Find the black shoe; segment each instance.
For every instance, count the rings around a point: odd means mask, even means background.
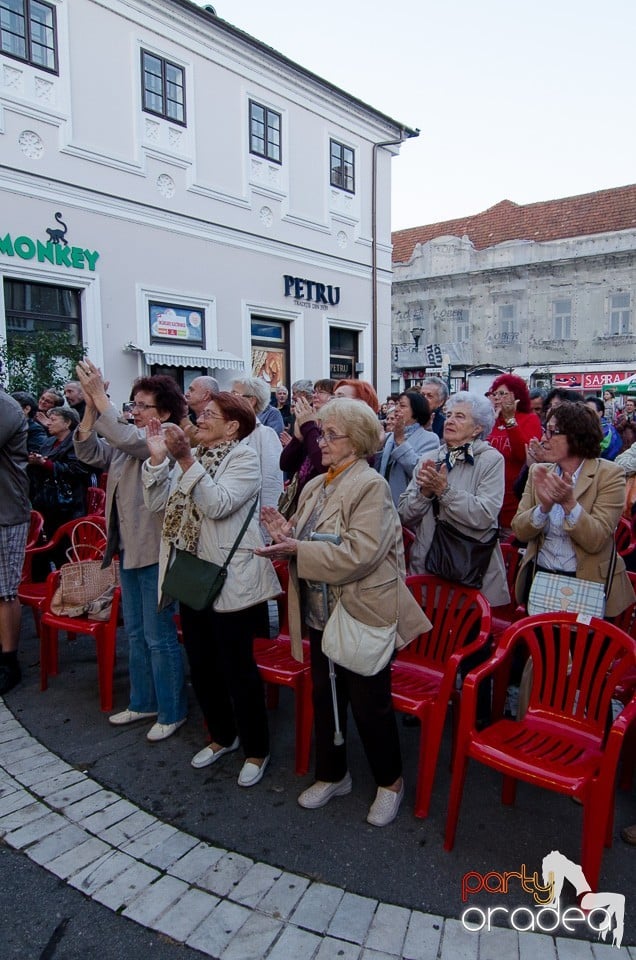
[[[20,683],[22,678],[21,669],[19,663],[17,662],[10,664],[0,664],[0,696],[4,695]]]

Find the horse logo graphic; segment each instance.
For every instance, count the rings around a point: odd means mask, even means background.
[[[68,241],[66,240],[67,226],[62,219],[62,215],[61,212],[56,212],[54,216],[55,219],[64,229],[54,228],[46,228],[46,232],[49,236],[51,242],[55,245],[64,244],[64,246],[68,246]]]

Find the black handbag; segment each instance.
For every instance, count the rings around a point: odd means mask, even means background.
[[[480,541],[461,532],[446,520],[441,520],[438,515],[439,507],[435,501],[434,505],[435,519],[435,532],[425,562],[427,572],[471,588],[481,589],[486,571],[498,540],[498,531],[495,530],[492,537],[486,541]]]
[[[50,477],[48,477],[33,497],[33,507],[44,512],[64,511],[73,505],[73,492],[71,487],[67,481]]]
[[[256,499],[223,565],[219,565],[201,558],[187,551],[176,549],[174,559],[165,574],[162,587],[163,593],[196,611],[202,611],[212,604],[221,591],[226,579],[228,566],[243,537],[256,508]]]

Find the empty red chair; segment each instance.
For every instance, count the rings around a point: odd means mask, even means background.
[[[404,555],[406,569],[408,573],[410,560],[410,556],[413,544],[415,543],[416,537],[415,533],[407,527],[402,526],[402,532]]]
[[[625,557],[632,553],[636,546],[636,541],[633,540],[632,533],[632,526],[630,521],[626,518],[621,516],[618,522],[614,535],[618,554],[622,557]]]
[[[26,548],[31,549],[35,547],[40,539],[44,524],[44,519],[41,513],[35,510],[31,510],[30,514],[29,531],[28,529]]]
[[[396,710],[414,715],[420,719],[421,727],[415,810],[416,817],[427,816],[449,700],[456,708],[459,698],[457,684],[460,668],[464,660],[484,648],[488,642],[491,626],[489,605],[483,596],[476,590],[446,581],[431,575],[413,575],[406,578],[406,583],[433,625],[429,632],[421,635],[400,651],[392,665],[391,685],[393,705]]]
[[[86,505],[86,512],[90,515],[94,515],[105,516],[106,495],[105,490],[99,487],[91,486],[87,488]]]
[[[506,804],[514,804],[517,779],[581,800],[583,808],[583,835],[581,865],[592,891],[597,888],[604,842],[611,846],[615,780],[621,749],[631,722],[636,719],[636,699],[631,699],[606,732],[614,693],[636,667],[636,641],[614,625],[595,618],[579,620],[577,614],[554,613],[525,618],[508,628],[492,658],[468,674],[464,683],[445,834],[445,850],[453,849],[463,788],[469,758],[500,771],[503,776],[502,800]],[[480,731],[475,724],[477,685],[496,670],[505,669],[518,642],[526,645],[533,662],[533,681],[527,711],[521,720],[501,719]],[[488,798],[480,796],[480,804],[488,803]]]
[[[305,775],[309,768],[313,714],[312,693],[308,641],[303,644],[305,660],[301,663],[292,656],[287,616],[288,565],[284,562],[276,562],[275,567],[282,589],[280,596],[277,600],[279,615],[279,630],[275,638],[257,637],[254,642],[254,657],[263,680],[269,685],[291,687],[295,696],[295,772],[299,775]],[[268,696],[268,706],[276,706],[277,697]]]

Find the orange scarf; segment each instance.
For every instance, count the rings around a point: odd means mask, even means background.
[[[342,473],[352,465],[359,458],[353,458],[353,459],[335,468],[329,467],[325,476],[324,485],[325,487],[332,482]]]

